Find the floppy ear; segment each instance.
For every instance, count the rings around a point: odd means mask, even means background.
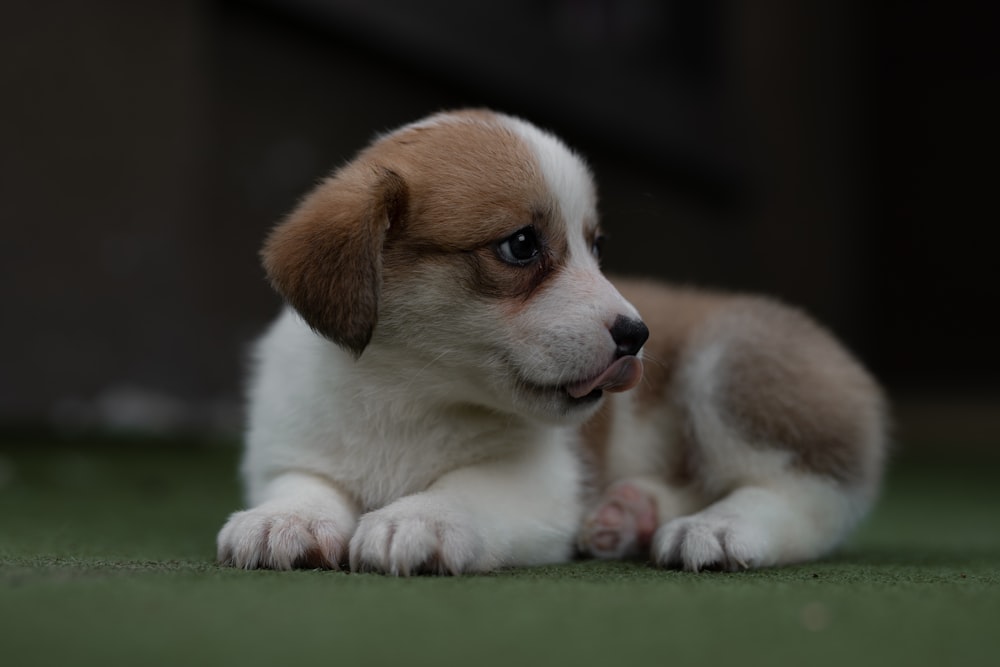
[[[349,165],[313,190],[288,217],[274,229],[266,241],[261,254],[267,274],[273,286],[300,314],[314,330],[357,355],[361,354],[370,341],[378,316],[382,276],[382,251],[387,229],[405,215],[408,195],[406,183],[398,174],[388,169]]]

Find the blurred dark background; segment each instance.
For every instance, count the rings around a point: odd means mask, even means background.
[[[39,426],[69,433],[107,428],[169,433],[233,434],[238,428],[245,346],[279,308],[255,257],[264,234],[314,182],[381,132],[445,107],[489,106],[525,117],[556,132],[588,158],[599,180],[609,270],[705,285],[773,293],[810,311],[837,332],[886,384],[895,400],[901,440],[951,447],[1000,442],[1000,324],[994,315],[1000,283],[992,230],[996,224],[998,17],[993,3],[700,0],[376,0],[151,1],[5,2],[0,18],[0,430]]]

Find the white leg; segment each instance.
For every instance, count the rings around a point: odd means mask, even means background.
[[[353,500],[324,479],[305,473],[286,473],[268,483],[263,495],[265,500],[251,509],[233,513],[217,537],[218,560],[224,564],[247,569],[261,568],[288,569],[299,567],[315,567],[337,569],[346,559],[348,542],[357,522],[357,510]]]
[[[863,513],[865,500],[830,481],[816,477],[790,475],[759,487],[741,487],[698,513],[668,521],[659,528],[653,538],[652,556],[659,565],[696,571],[707,568],[733,570],[793,563],[822,556],[838,544]]]
[[[569,450],[560,444],[525,453],[516,459],[462,468],[445,475],[424,492],[405,497],[362,517],[350,545],[351,570],[373,571],[405,576],[418,573],[459,573],[486,571],[500,567],[566,561],[572,554],[573,539],[580,517],[579,488],[579,464]]]

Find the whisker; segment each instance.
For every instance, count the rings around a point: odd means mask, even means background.
[[[411,387],[420,377],[426,370],[446,356],[451,353],[451,349],[445,349],[438,354],[415,372],[401,388],[405,391],[408,391]]]
[[[649,363],[658,367],[669,373],[671,366],[655,357],[655,356],[644,353],[642,359],[643,364]],[[640,381],[644,386],[651,386],[647,374],[644,373]]]

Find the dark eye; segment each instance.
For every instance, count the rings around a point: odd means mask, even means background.
[[[592,253],[596,259],[600,260],[602,256],[606,238],[607,237],[599,233],[595,235],[592,245]]]
[[[500,259],[509,264],[517,266],[524,266],[533,262],[537,259],[540,253],[539,243],[533,227],[529,226],[519,230],[507,238],[499,242],[496,249]]]

